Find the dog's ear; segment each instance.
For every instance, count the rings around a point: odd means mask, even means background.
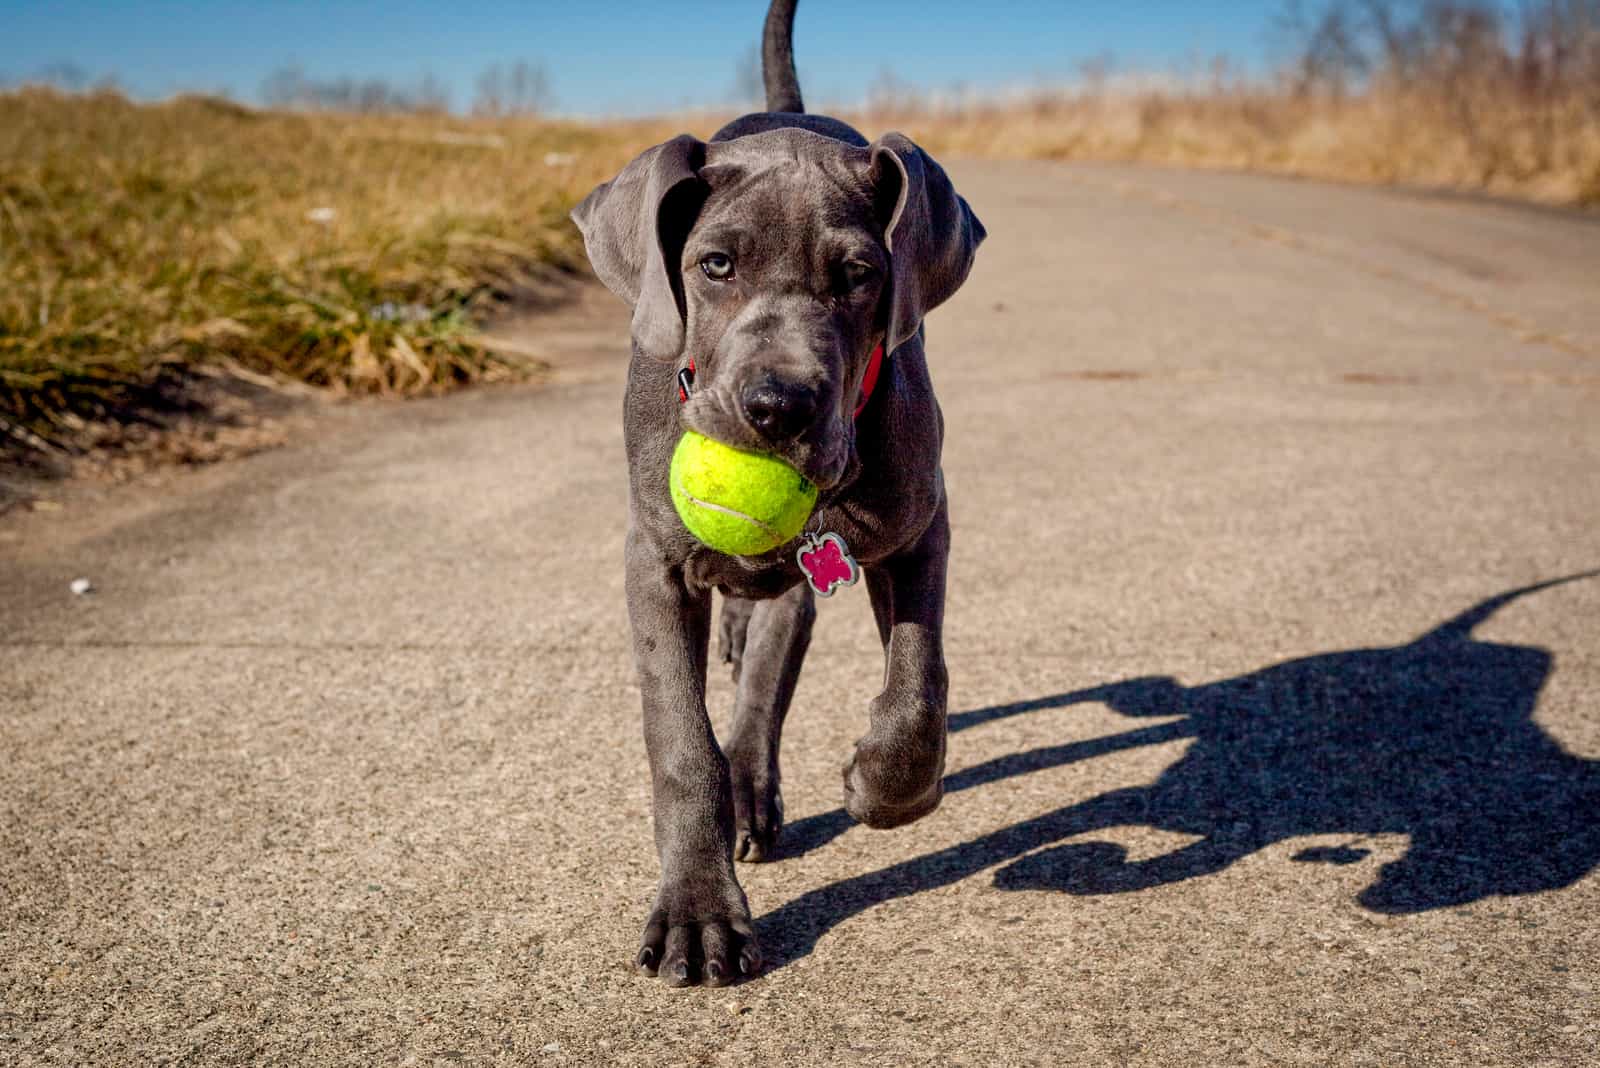
[[[633,308],[632,333],[640,352],[667,363],[677,358],[683,346],[686,308],[678,260],[700,205],[698,168],[704,163],[705,144],[686,133],[646,151],[628,164],[616,178],[595,188],[570,214],[583,236],[590,261],[599,279]]]
[[[978,246],[987,232],[936,162],[902,134],[890,132],[871,145],[871,176],[891,258],[891,294],[885,348],[889,353],[917,333],[924,315],[953,295],[967,277]]]

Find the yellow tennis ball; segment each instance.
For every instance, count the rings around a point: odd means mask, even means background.
[[[676,445],[670,468],[670,488],[674,505],[687,530],[708,547],[731,555],[752,556],[767,552],[797,537],[811,515],[819,489],[786,462],[774,456],[739,450],[689,430]]]

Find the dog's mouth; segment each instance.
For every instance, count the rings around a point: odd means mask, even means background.
[[[740,416],[732,400],[719,390],[705,390],[695,393],[681,408],[681,421],[684,427],[738,449],[776,456],[794,468],[825,493],[839,485],[849,470],[854,445],[853,428],[829,412],[791,438],[775,443],[763,437]]]

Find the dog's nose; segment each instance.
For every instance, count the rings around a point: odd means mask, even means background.
[[[795,436],[811,422],[817,411],[817,399],[814,391],[805,386],[782,382],[768,377],[746,388],[741,398],[746,418],[757,431],[768,440],[775,443],[787,440]]]

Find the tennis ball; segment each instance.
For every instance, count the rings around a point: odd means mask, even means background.
[[[676,445],[670,468],[670,486],[673,503],[686,528],[705,545],[720,552],[744,556],[760,555],[798,536],[811,515],[819,489],[787,463],[773,456],[739,450],[689,430]]]

